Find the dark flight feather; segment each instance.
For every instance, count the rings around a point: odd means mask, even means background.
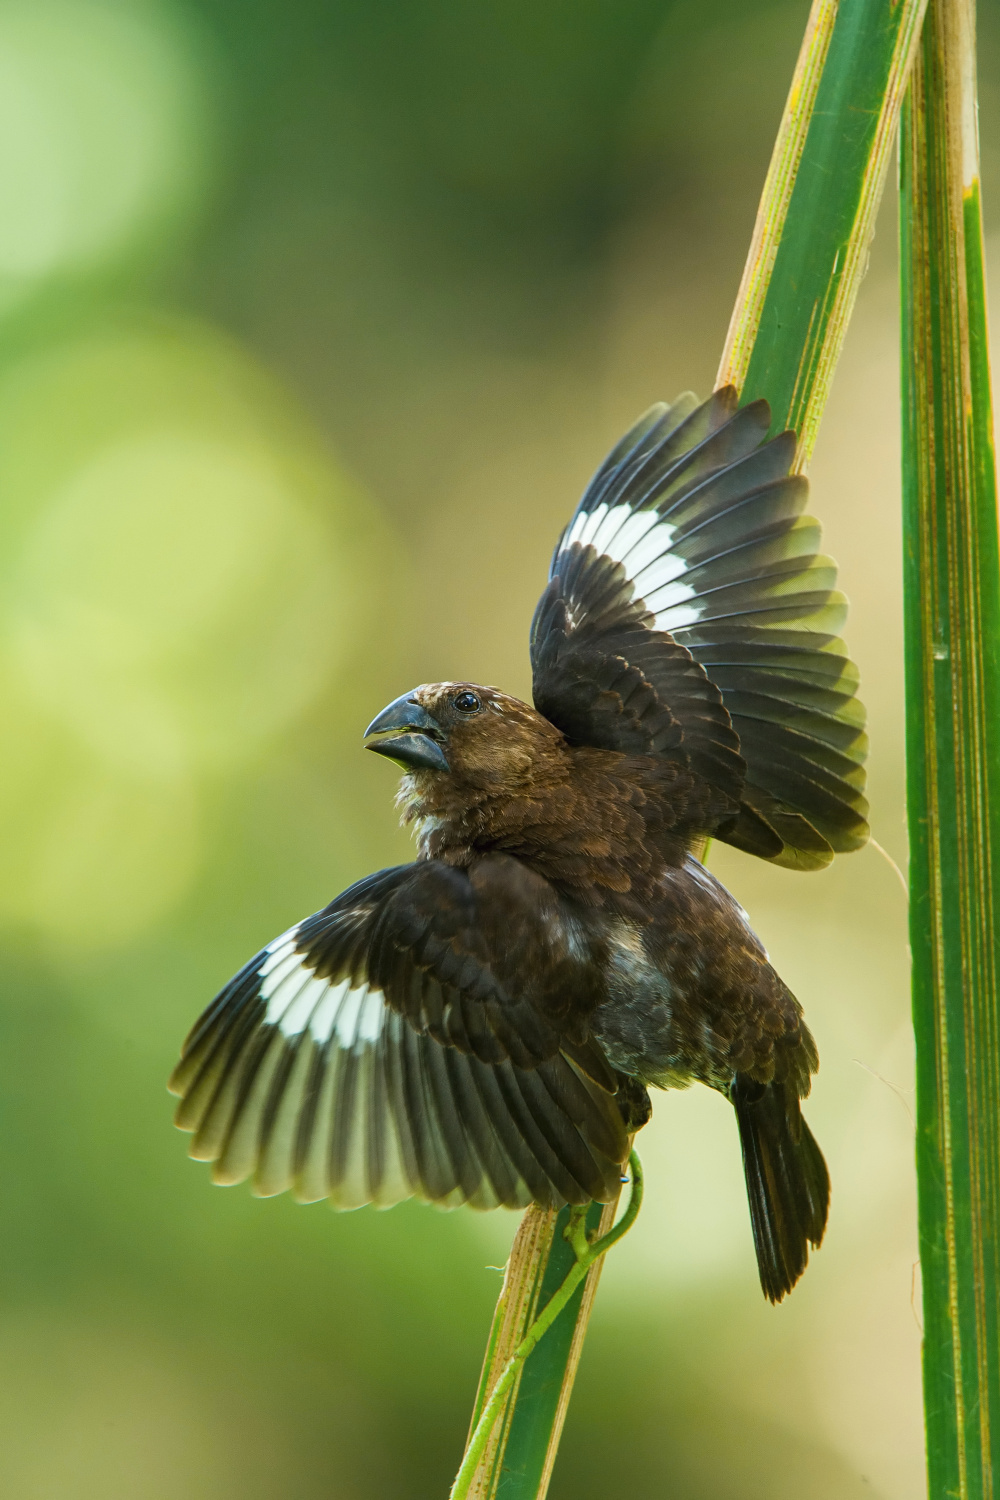
[[[176,1123],[194,1133],[192,1155],[215,1162],[215,1180],[231,1184],[251,1176],[261,1196],[293,1189],[300,1198],[328,1197],[340,1207],[393,1202],[413,1194],[443,1204],[522,1206],[533,1199],[557,1205],[612,1197],[628,1147],[613,1074],[593,1047],[580,1040],[581,1016],[573,1015],[568,1031],[559,1014],[566,997],[549,993],[552,984],[564,985],[577,964],[576,994],[587,993],[587,953],[568,958],[574,945],[558,922],[558,901],[540,878],[500,855],[469,873],[429,861],[380,872],[268,946],[224,989],[194,1028],[170,1084],[182,1096]],[[492,906],[507,902],[500,921],[508,942],[492,953],[484,934],[498,923],[495,909],[484,919],[473,878],[486,889]]]
[[[809,493],[806,480],[789,473],[796,445],[790,432],[768,440],[771,413],[763,400],[737,409],[735,392],[727,387],[698,407],[691,397],[649,411],[600,466],[557,547],[547,588],[536,611],[531,641],[535,705],[575,743],[680,758],[719,793],[712,834],[777,863],[816,869],[838,852],[859,847],[868,838],[862,769],[867,750],[863,711],[855,696],[857,674],[839,637],[847,603],[836,590],[836,567],[819,552],[820,525],[802,514]],[[626,695],[640,685],[645,692],[635,701]]]

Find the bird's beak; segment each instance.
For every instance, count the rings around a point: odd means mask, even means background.
[[[441,727],[428,711],[411,694],[401,696],[388,705],[371,723],[365,732],[365,738],[374,735],[387,736],[366,745],[367,749],[386,756],[408,769],[417,768],[449,771],[449,765],[440,743]],[[404,731],[394,734],[389,731]]]

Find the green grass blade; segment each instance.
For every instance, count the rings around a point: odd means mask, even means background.
[[[640,1159],[633,1148],[629,1161],[631,1187],[626,1211],[612,1227],[610,1204],[598,1215],[595,1203],[566,1211],[566,1232],[561,1236],[570,1256],[550,1250],[535,1313],[525,1335],[503,1366],[492,1363],[502,1334],[492,1341],[486,1364],[492,1390],[487,1392],[483,1381],[463,1461],[451,1493],[451,1500],[469,1500],[474,1483],[482,1493],[483,1461],[511,1392],[521,1382],[521,1400],[534,1419],[530,1425],[522,1424],[521,1440],[513,1445],[506,1438],[496,1438],[488,1472],[500,1495],[531,1484],[537,1494],[547,1487],[568,1397],[568,1386],[561,1374],[548,1392],[542,1389],[541,1372],[548,1367],[543,1361],[532,1368],[525,1363],[543,1338],[562,1350],[554,1367],[560,1371],[575,1361],[571,1344],[580,1342],[586,1321],[582,1309],[587,1296],[586,1283],[590,1270],[597,1270],[605,1255],[634,1225],[643,1200],[643,1174]],[[531,1399],[526,1397],[524,1382],[530,1380]]]
[[[800,429],[799,468],[807,462],[867,257],[868,247],[926,0],[815,0],[765,187],[750,253],[717,383],[735,383],[746,400],[763,395],[772,403],[775,430],[794,424]],[[567,1308],[526,1364],[468,1492],[478,1500],[544,1500],[596,1284],[599,1265],[592,1269],[580,1303]],[[537,1306],[540,1288],[560,1283],[566,1268],[557,1260],[566,1248],[560,1232],[566,1219],[529,1208],[517,1237],[491,1338],[476,1405],[477,1413]]]
[[[815,0],[765,186],[754,235],[716,384],[735,383],[745,401],[764,396],[771,402],[774,432],[791,426],[799,435],[797,467],[806,468],[863,273],[926,0],[852,0],[838,5],[835,0]]]
[[[546,1495],[589,1316],[603,1265],[603,1257],[591,1268],[585,1280],[544,1339],[532,1352],[495,1428],[468,1494],[475,1500],[511,1500]],[[569,1220],[569,1209],[554,1212],[534,1207],[527,1209],[513,1247],[491,1334],[470,1429],[471,1435],[490,1390],[539,1308],[545,1305],[574,1264],[574,1253],[562,1234]],[[588,1210],[587,1230],[608,1233],[617,1205],[594,1205]]]
[[[914,1022],[917,1042],[917,1157],[925,1329],[924,1376],[930,1494],[990,1500],[1000,1471],[1000,1030],[997,1017],[1000,958],[1000,560],[976,136],[975,18],[972,0],[932,0],[900,138],[907,744]]]
[[[555,1457],[569,1394],[565,1379],[579,1322],[585,1286],[579,1288],[553,1327],[546,1342],[536,1347],[522,1374],[517,1401],[510,1421],[495,1492],[499,1500],[516,1500],[520,1496],[544,1493]],[[553,1295],[573,1265],[573,1252],[561,1233],[568,1221],[568,1209],[558,1215],[552,1248],[544,1268],[539,1301],[543,1305]],[[603,1217],[602,1206],[594,1205],[588,1213],[588,1229],[597,1230]],[[596,1278],[590,1300],[596,1288]]]

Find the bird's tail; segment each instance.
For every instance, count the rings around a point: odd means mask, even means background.
[[[797,1091],[790,1080],[763,1085],[742,1074],[736,1074],[730,1092],[739,1126],[752,1227],[762,1289],[770,1301],[776,1303],[794,1286],[807,1265],[809,1244],[818,1248],[826,1225],[829,1200],[829,1178],[823,1155],[802,1117]]]

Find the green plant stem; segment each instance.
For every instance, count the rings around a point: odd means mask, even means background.
[[[502,1417],[495,1423],[469,1493],[477,1500],[520,1500],[521,1496],[543,1497],[549,1481],[590,1314],[604,1261],[602,1257],[593,1263],[546,1337],[520,1371],[509,1389]],[[572,1268],[576,1257],[565,1235],[571,1210],[547,1210],[532,1204],[523,1217],[512,1246],[483,1369],[470,1435],[493,1388],[539,1307],[545,1305]],[[618,1199],[607,1204],[591,1204],[587,1211],[587,1231],[595,1238],[613,1228]]]
[[[466,1500],[477,1468],[508,1394],[528,1356],[568,1303],[590,1269],[633,1225],[641,1206],[643,1191],[643,1179],[640,1159],[633,1149],[630,1155],[631,1189],[629,1203],[623,1216],[608,1233],[592,1242],[587,1231],[588,1206],[570,1209],[564,1235],[574,1255],[574,1263],[559,1287],[531,1323],[486,1400],[482,1404],[459,1471],[448,1500]]]
[[[1000,564],[976,128],[974,0],[931,0],[900,141],[900,228],[903,356],[904,603],[906,635],[907,759],[914,1023],[917,1048],[917,1170],[925,1335],[923,1361],[930,1495],[990,1500],[1000,1491],[1000,1066]]]
[[[799,432],[797,467],[806,466],[867,257],[867,252],[926,0],[815,0],[772,161],[717,383],[735,383],[745,401],[761,395],[770,400],[775,430],[792,424]],[[599,1260],[575,1289],[544,1342],[526,1365],[522,1360],[498,1403],[502,1408],[467,1492],[477,1500],[544,1500],[600,1268]],[[559,1219],[544,1209],[529,1208],[516,1237],[477,1398],[473,1432],[540,1302],[562,1284],[571,1266]],[[594,1228],[602,1207],[590,1209],[588,1224]]]
[[[864,270],[902,104],[927,0],[814,0],[763,194],[751,246],[716,384],[735,384],[745,402],[763,396],[771,403],[774,432],[793,427],[798,435],[797,468],[806,469]]]

